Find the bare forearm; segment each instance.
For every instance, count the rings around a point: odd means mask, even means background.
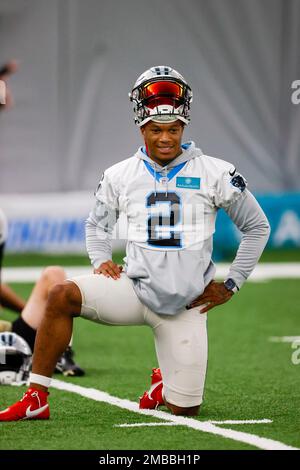
[[[20,314],[25,306],[26,302],[13,291],[8,285],[2,283],[1,288],[1,295],[0,297],[2,306],[14,311]]]

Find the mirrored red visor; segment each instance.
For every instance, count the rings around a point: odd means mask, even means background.
[[[175,99],[179,99],[183,98],[184,94],[184,86],[176,82],[162,81],[158,81],[156,82],[149,82],[143,85],[142,89],[140,91],[140,98],[143,99],[155,96],[163,96],[163,95],[175,98]]]

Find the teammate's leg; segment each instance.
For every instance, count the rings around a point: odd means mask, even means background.
[[[57,266],[49,266],[43,270],[40,278],[36,283],[26,304],[23,310],[21,315],[23,319],[32,329],[37,330],[39,327],[45,312],[46,304],[49,292],[54,285],[63,283],[65,281],[66,277],[65,271],[61,267]]]
[[[12,331],[25,339],[33,352],[37,330],[45,313],[47,299],[51,288],[56,284],[64,282],[66,278],[65,271],[60,266],[50,266],[44,269],[40,277],[33,288],[29,298],[22,311],[20,316],[12,323],[11,330]]]
[[[12,322],[5,322],[1,321],[0,330],[3,331],[11,331],[17,334],[26,340],[33,352],[37,328],[38,328],[45,312],[46,303],[49,291],[55,284],[62,283],[66,278],[64,270],[58,266],[50,266],[44,269],[40,277],[34,287],[27,302],[20,298],[20,304],[22,300],[22,306],[20,309],[20,316]],[[13,294],[16,294],[12,291]]]
[[[36,332],[39,327],[45,313],[47,299],[50,291],[56,284],[60,284],[64,282],[66,278],[66,274],[63,268],[59,266],[50,266],[44,269],[40,277],[36,283],[26,304],[22,311],[21,315],[13,322],[10,329],[17,334],[25,339],[33,352],[36,335]],[[85,371],[73,360],[74,352],[72,346],[72,338],[70,343],[59,359],[56,365],[55,372],[63,374],[67,376],[81,376],[85,374]]]
[[[47,400],[48,393],[47,390],[50,384],[50,378],[52,375],[58,358],[66,348],[69,343],[72,332],[73,317],[79,315],[81,310],[81,294],[79,289],[74,283],[66,281],[64,284],[59,284],[52,288],[49,294],[44,315],[37,333],[34,350],[32,372],[30,375],[30,384],[29,388],[20,401],[0,412],[0,421],[15,421],[23,419],[48,419],[50,415],[49,406]]]

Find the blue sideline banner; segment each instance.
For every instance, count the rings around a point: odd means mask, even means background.
[[[8,239],[6,243],[6,251],[13,252],[35,252],[68,253],[85,253],[85,235],[84,226],[85,220],[93,204],[93,197],[90,193],[82,192],[72,192],[68,193],[54,193],[32,194],[14,194],[0,195],[0,206],[5,213],[8,219]]]
[[[50,193],[34,194],[14,194],[0,195],[0,207],[6,215],[8,220],[8,238],[6,242],[6,251],[11,253],[22,252],[65,253],[79,253],[86,254],[85,235],[85,222],[91,209],[94,204],[94,197],[92,192],[81,191],[83,192]],[[116,240],[113,244],[113,249],[122,249],[126,246],[124,240]]]
[[[289,248],[300,248],[300,193],[278,193],[261,195],[257,194],[255,196],[263,209],[271,225],[271,233],[267,247],[268,249]],[[217,217],[216,230],[214,237],[215,246],[214,253],[216,259],[220,259],[225,253],[230,252],[236,248],[241,238],[241,234],[224,211],[220,210]]]

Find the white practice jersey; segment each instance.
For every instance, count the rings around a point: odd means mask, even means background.
[[[128,239],[125,262],[125,271],[133,281],[135,290],[141,301],[154,311],[161,314],[175,314],[203,292],[204,288],[214,277],[215,269],[211,259],[212,251],[212,237],[215,230],[215,221],[218,208],[224,208],[241,230],[246,227],[247,250],[241,246],[237,257],[229,274],[240,287],[254,267],[264,247],[268,237],[268,224],[266,218],[257,202],[246,188],[246,181],[235,169],[233,165],[222,160],[207,156],[191,142],[183,145],[181,155],[163,168],[148,157],[144,148],[140,148],[134,156],[109,168],[103,175],[96,192],[96,204],[87,221],[87,248],[94,267],[111,258],[111,238],[113,228],[121,212],[125,213],[127,222],[126,235]],[[253,234],[249,259],[249,229]],[[261,234],[257,240],[257,228]],[[124,236],[124,228],[120,229]]]

